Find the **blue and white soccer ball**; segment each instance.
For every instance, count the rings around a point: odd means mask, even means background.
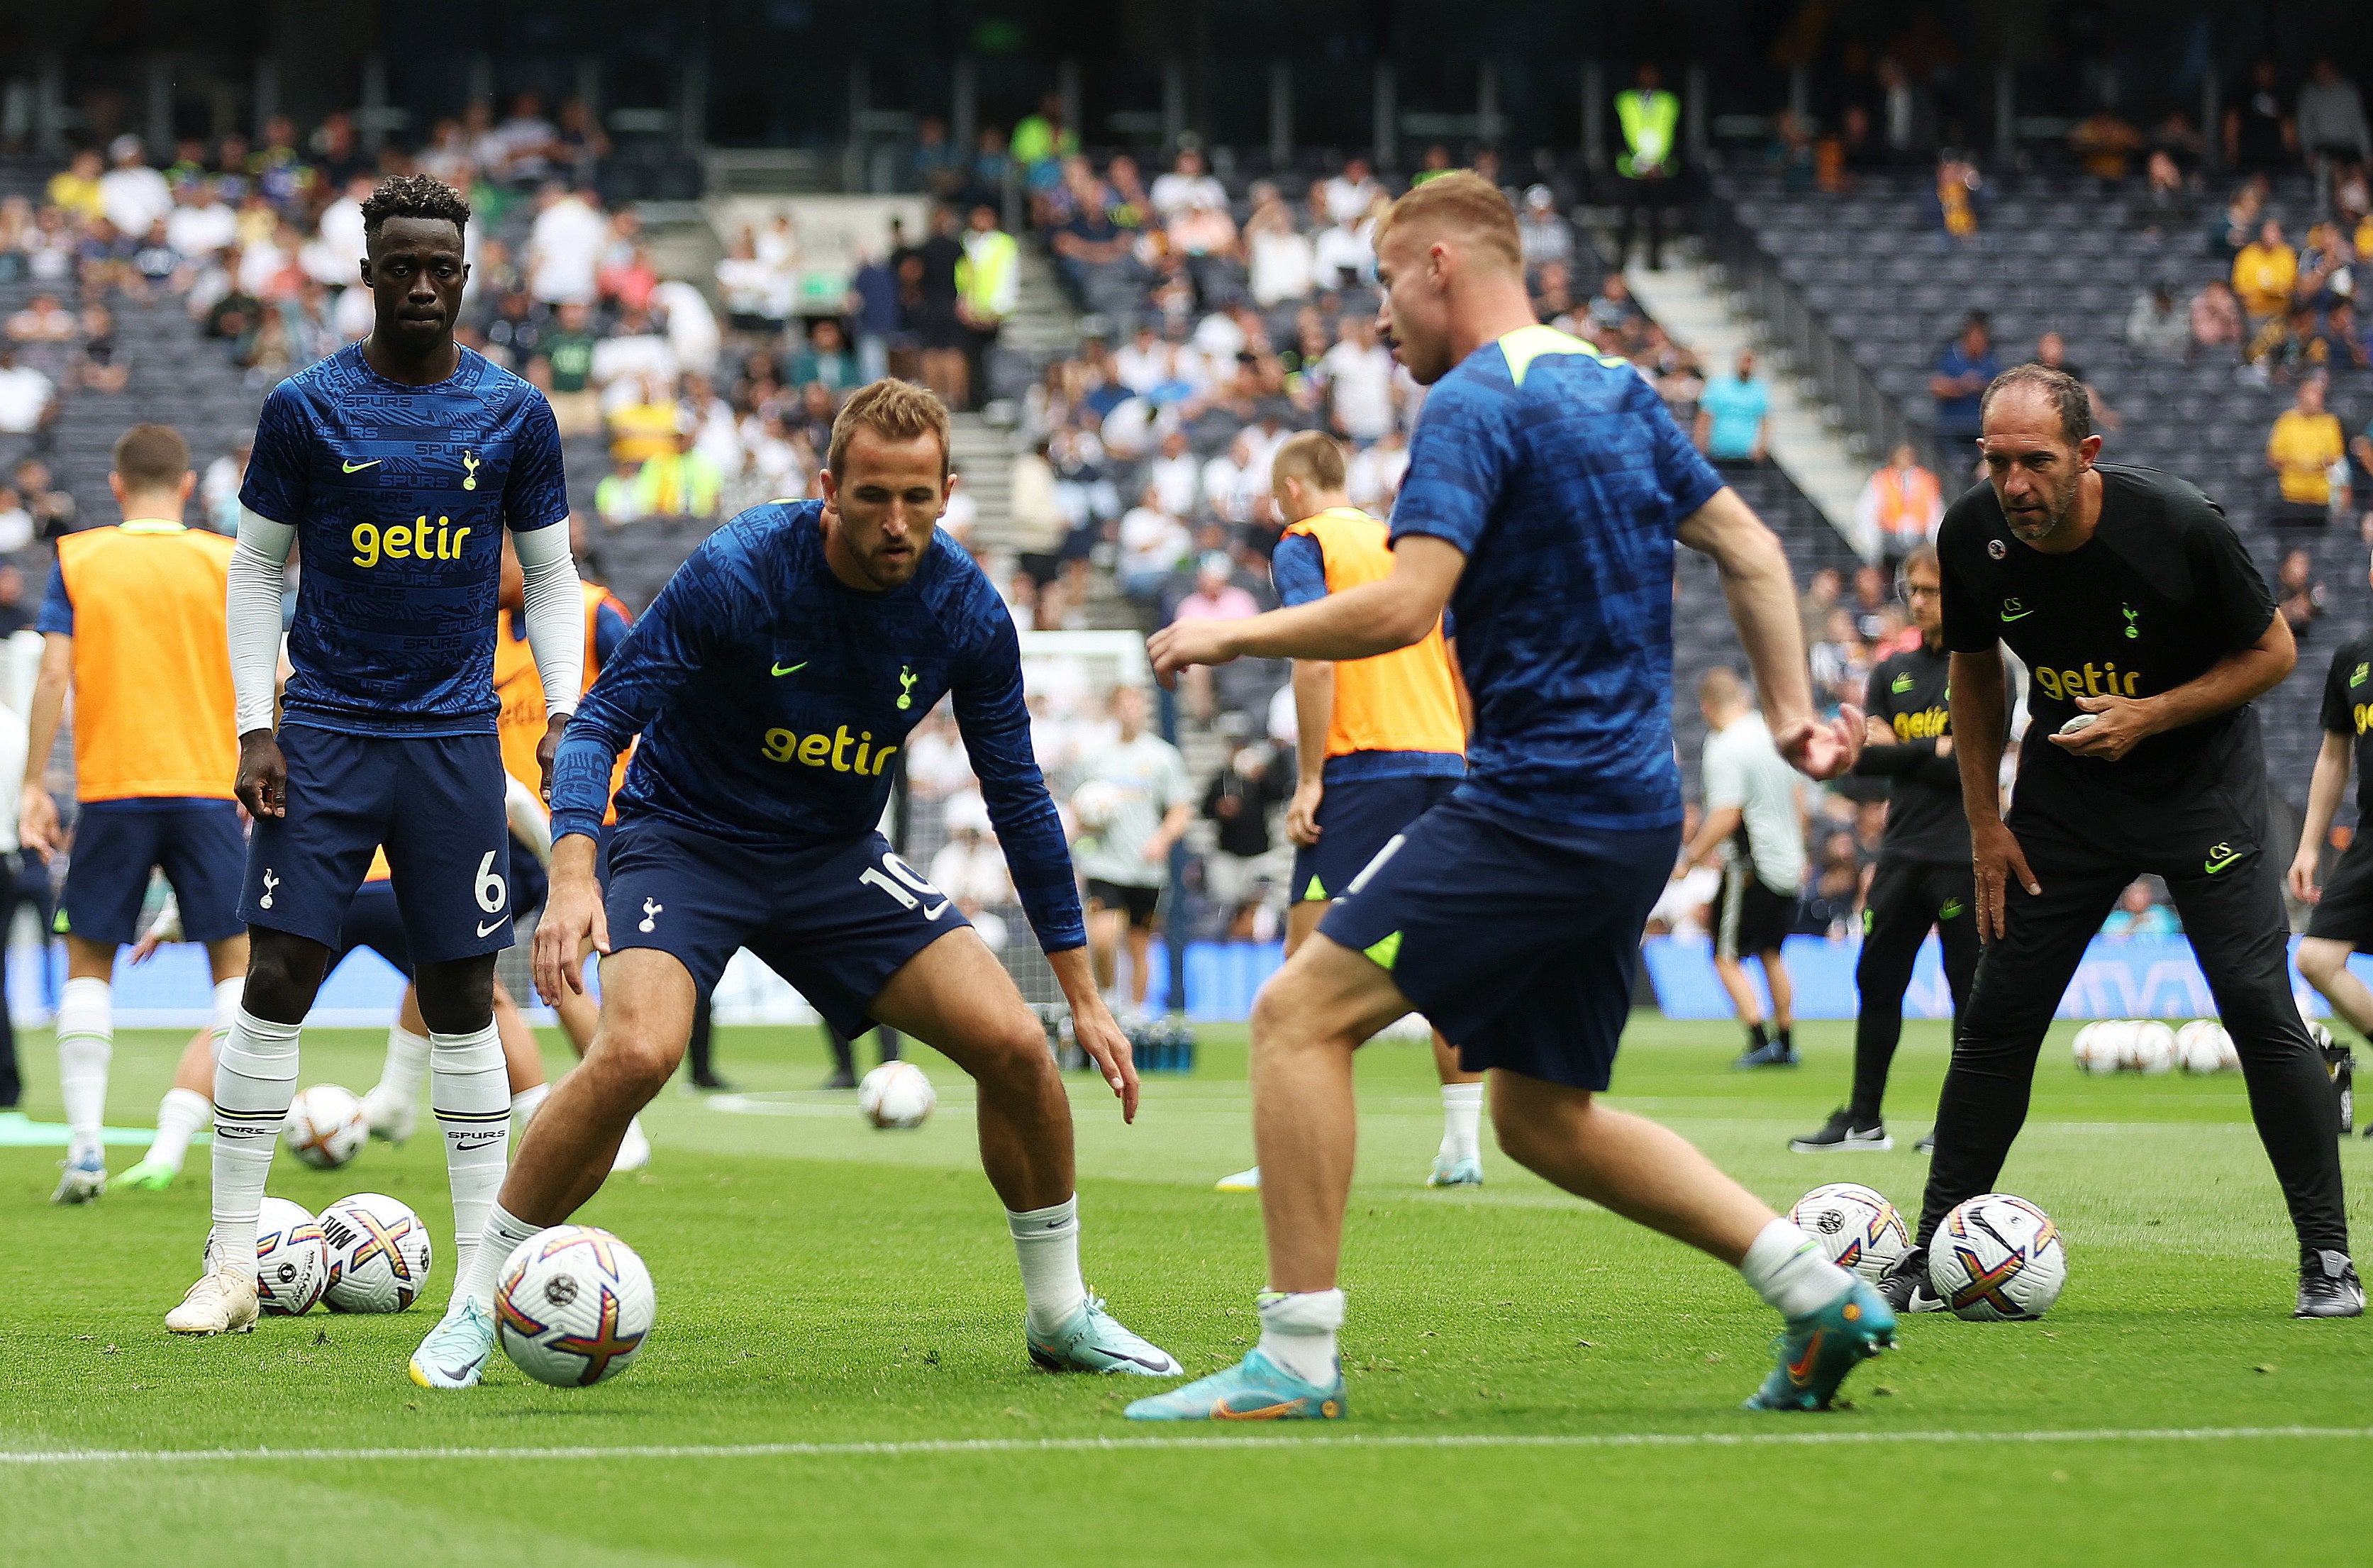
[[[323,1210],[319,1223],[329,1250],[329,1280],[322,1296],[332,1310],[355,1313],[391,1313],[407,1310],[425,1290],[431,1274],[432,1248],[427,1232],[413,1210],[400,1199],[379,1193],[363,1193],[343,1198]]]
[[[266,1316],[301,1316],[321,1299],[330,1273],[330,1251],[318,1220],[302,1206],[283,1198],[266,1196],[261,1201],[256,1238],[257,1284],[260,1310]],[[211,1273],[218,1263],[219,1250],[215,1232],[210,1228],[204,1252],[203,1271]]]
[[[1911,1247],[1911,1238],[1903,1219],[1890,1200],[1871,1188],[1852,1182],[1822,1184],[1806,1194],[1789,1211],[1788,1220],[1814,1240],[1831,1262],[1851,1270],[1875,1283]]]
[[[527,1375],[554,1387],[587,1387],[617,1375],[632,1363],[647,1341],[655,1316],[655,1293],[648,1269],[633,1249],[608,1231],[569,1223],[546,1229],[520,1243],[506,1259],[498,1278],[495,1307],[497,1340],[508,1357]]]
[[[2068,1267],[2066,1249],[2055,1224],[2037,1205],[2015,1196],[1996,1193],[1971,1198],[1948,1211],[1930,1243],[1928,1259],[1931,1288],[1946,1308],[1966,1320],[2016,1321],[2041,1317],[2057,1300],[2065,1283]]]

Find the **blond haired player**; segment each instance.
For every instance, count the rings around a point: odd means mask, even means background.
[[[1296,845],[1286,944],[1289,958],[1308,939],[1333,901],[1420,815],[1449,796],[1465,772],[1466,698],[1443,626],[1410,646],[1356,661],[1295,661],[1293,671],[1299,783],[1287,814],[1287,833]],[[1325,432],[1308,430],[1283,442],[1272,460],[1272,495],[1288,525],[1272,558],[1272,578],[1283,604],[1296,606],[1391,575],[1393,556],[1385,526],[1349,502],[1343,448]],[[1431,1187],[1481,1186],[1479,1134],[1483,1074],[1464,1071],[1454,1050],[1437,1030],[1432,1036],[1444,1110],[1444,1133],[1425,1184]],[[1257,1189],[1258,1165],[1219,1182],[1223,1192]]]

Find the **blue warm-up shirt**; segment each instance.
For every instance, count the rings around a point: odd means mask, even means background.
[[[742,514],[696,548],[632,628],[565,730],[552,787],[554,837],[599,832],[614,761],[633,736],[642,737],[616,800],[621,825],[656,816],[719,838],[763,848],[799,848],[848,841],[873,831],[890,797],[894,764],[910,731],[948,694],[1020,900],[1046,952],[1084,943],[1080,900],[1059,818],[1033,755],[1016,629],[988,579],[950,536],[937,533],[913,579],[897,589],[871,593],[843,584],[825,562],[821,502],[770,503]]]
[[[1394,541],[1419,533],[1445,539],[1467,557],[1452,599],[1459,660],[1476,711],[1462,792],[1521,817],[1587,830],[1637,830],[1677,825],[1683,811],[1670,727],[1673,556],[1677,525],[1722,488],[1723,480],[1677,428],[1658,394],[1625,360],[1600,357],[1589,345],[1545,326],[1522,329],[1478,348],[1429,391],[1391,521]]]
[[[499,705],[492,685],[502,528],[523,532],[565,522],[568,510],[559,437],[549,404],[535,387],[465,347],[452,378],[425,388],[392,382],[371,369],[356,343],[279,383],[264,403],[240,500],[249,510],[295,529],[301,576],[287,645],[292,673],[282,704],[287,720],[355,734],[427,736],[494,733]]]

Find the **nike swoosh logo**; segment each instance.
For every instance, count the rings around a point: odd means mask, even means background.
[[[499,919],[493,922],[478,926],[476,930],[477,936],[482,938],[501,926],[503,921]]]
[[[2024,610],[2015,614],[2005,611],[2001,615],[2001,619],[2005,622],[2011,622],[2024,618],[2035,613],[2030,610]]]
[[[470,1376],[474,1368],[471,1363],[456,1368],[449,1365],[438,1369],[449,1381],[459,1383]]]
[[[382,460],[372,460],[363,463],[342,462],[343,472],[349,474],[378,465]]]
[[[2221,860],[2211,860],[2205,864],[2205,872],[2212,874],[2220,872],[2234,863],[2241,857],[2238,855],[2230,855]]]
[[[803,660],[801,663],[792,665],[788,667],[777,664],[772,667],[772,675],[778,677],[791,673],[806,667],[808,661]]]
[[[923,918],[929,920],[936,919],[948,908],[950,901],[943,898],[940,903],[923,911]]]
[[[1250,1410],[1240,1410],[1230,1409],[1223,1400],[1215,1402],[1211,1412],[1213,1419],[1223,1421],[1252,1421],[1283,1419],[1292,1416],[1300,1401],[1292,1400]]]
[[[1800,1359],[1787,1364],[1787,1372],[1793,1385],[1800,1387],[1808,1386],[1812,1378],[1825,1330],[1817,1328]]]

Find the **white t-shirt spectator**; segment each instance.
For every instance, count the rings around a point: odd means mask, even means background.
[[[142,237],[158,218],[169,216],[174,206],[170,187],[162,172],[144,165],[112,169],[98,181],[103,215],[123,234]]]
[[[357,263],[364,257],[368,240],[361,202],[348,196],[333,201],[322,212],[318,229],[321,241],[331,253],[342,261],[343,270],[337,277],[323,281],[343,284],[356,280]]]
[[[1247,346],[1247,336],[1235,321],[1224,312],[1213,311],[1201,319],[1190,339],[1189,347],[1210,360],[1232,360]]]
[[[1168,374],[1167,345],[1157,339],[1148,343],[1132,343],[1116,351],[1113,356],[1113,367],[1116,380],[1134,392],[1142,392],[1160,383]]]
[[[646,333],[603,339],[595,345],[590,373],[592,384],[604,389],[647,373],[660,377],[664,381],[672,381],[680,370],[674,350],[668,339],[654,333]]]
[[[333,315],[333,324],[341,343],[358,342],[369,335],[375,326],[375,303],[369,291],[357,284],[345,288],[338,296]]]
[[[1120,519],[1117,568],[1124,579],[1143,573],[1166,571],[1176,566],[1192,545],[1191,534],[1178,518],[1163,511],[1140,506],[1131,509]]]
[[[29,511],[20,503],[0,511],[0,555],[11,555],[29,546],[34,540],[34,525]]]
[[[1307,297],[1312,291],[1315,270],[1315,257],[1311,240],[1301,233],[1261,230],[1251,236],[1249,251],[1249,286],[1256,303],[1264,309]]]
[[[1004,854],[992,837],[982,835],[966,843],[962,837],[953,838],[935,854],[929,865],[929,881],[967,910],[1011,902],[1013,895]]]
[[[49,377],[27,365],[0,368],[0,433],[25,434],[34,430],[54,398],[54,387]]]
[[[722,338],[714,312],[700,290],[687,282],[671,279],[659,282],[652,291],[653,305],[665,313],[667,335],[680,367],[686,371],[705,375],[714,374]]]
[[[546,304],[591,303],[596,296],[595,278],[600,254],[610,232],[607,219],[575,193],[565,194],[534,218],[526,248],[526,267],[532,297]]]
[[[1156,491],[1162,509],[1172,516],[1181,518],[1192,515],[1198,497],[1200,466],[1189,451],[1174,457],[1156,456],[1149,465],[1145,483]]]
[[[1323,191],[1327,214],[1336,224],[1347,226],[1356,222],[1367,214],[1383,189],[1371,175],[1355,181],[1338,174],[1324,182]]]
[[[1348,467],[1347,490],[1353,504],[1373,509],[1389,501],[1397,493],[1410,459],[1405,441],[1380,441],[1354,454]]]
[[[1362,282],[1374,281],[1375,254],[1364,229],[1340,222],[1319,232],[1314,242],[1314,263],[1317,286],[1324,289],[1338,286],[1345,270],[1353,274]]]
[[[1165,219],[1175,213],[1194,205],[1204,205],[1225,210],[1228,205],[1225,190],[1219,181],[1208,173],[1192,177],[1172,170],[1156,178],[1149,191],[1149,198],[1156,213]]]
[[[1109,819],[1094,831],[1083,831],[1074,848],[1074,857],[1085,877],[1131,887],[1161,887],[1167,881],[1168,860],[1148,861],[1142,852],[1172,807],[1193,801],[1186,763],[1176,747],[1150,733],[1141,732],[1134,742],[1115,741],[1086,757],[1076,769],[1071,792],[1092,780],[1111,786],[1112,806]]]
[[[1337,343],[1320,360],[1319,369],[1327,385],[1333,409],[1344,433],[1357,440],[1371,441],[1381,437],[1393,427],[1392,382],[1395,364],[1390,352],[1379,343],[1362,348],[1349,341]]]
[[[218,201],[209,199],[202,203],[176,206],[168,216],[167,237],[170,244],[181,255],[197,259],[209,257],[228,247],[237,238],[237,216],[231,209]]]
[[[1740,808],[1755,875],[1772,892],[1789,894],[1799,890],[1804,880],[1806,855],[1803,825],[1798,807],[1794,771],[1780,755],[1762,717],[1749,710],[1724,730],[1710,732],[1704,743],[1701,775],[1706,809],[1711,812],[1732,806]],[[1726,865],[1737,855],[1735,844],[1723,847]]]

